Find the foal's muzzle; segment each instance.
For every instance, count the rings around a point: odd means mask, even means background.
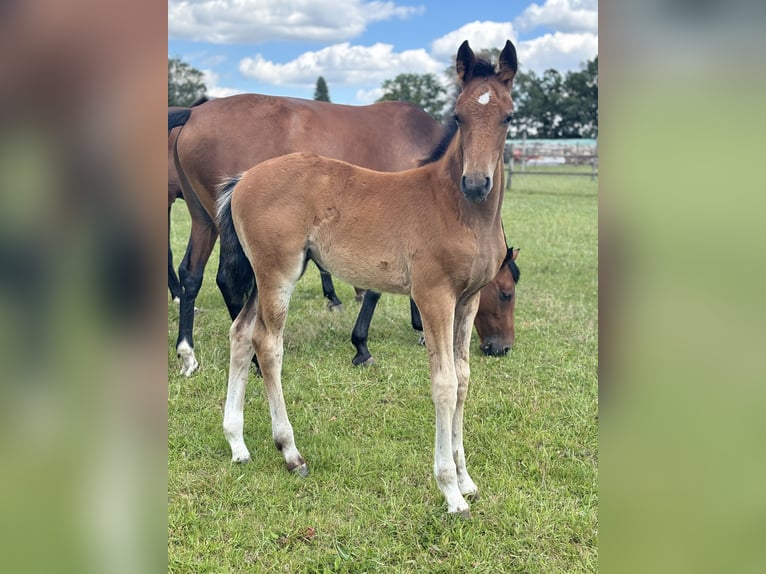
[[[492,186],[492,178],[478,172],[474,172],[467,175],[463,175],[461,179],[461,190],[467,199],[474,201],[483,201],[487,198]]]

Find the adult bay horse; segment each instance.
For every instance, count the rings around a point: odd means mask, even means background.
[[[189,376],[198,366],[193,343],[194,304],[202,282],[203,271],[218,235],[214,222],[217,187],[223,177],[243,172],[262,161],[296,151],[310,151],[380,171],[399,171],[415,167],[418,160],[428,155],[443,136],[444,128],[420,108],[404,102],[386,102],[365,106],[347,106],[303,99],[246,94],[212,100],[169,121],[169,127],[182,126],[175,146],[175,161],[185,200],[191,216],[190,240],[179,270],[182,287],[179,315],[179,331],[176,348],[182,363],[182,374]],[[233,319],[244,304],[249,278],[229,273],[222,248],[217,283]],[[328,298],[335,297],[329,275],[323,275],[323,287]]]
[[[511,86],[518,67],[515,46],[508,40],[499,57],[499,68],[477,59],[466,40],[457,51],[456,70],[461,89],[453,113],[459,127],[440,158],[418,168],[398,173],[381,173],[309,153],[295,153],[264,162],[224,185],[218,205],[218,225],[224,241],[238,247],[231,249],[243,266],[251,266],[258,284],[230,328],[230,364],[223,426],[235,463],[251,458],[243,438],[244,396],[250,362],[256,354],[262,373],[272,420],[272,438],[290,470],[306,476],[307,465],[296,446],[283,395],[281,381],[284,329],[291,292],[310,260],[352,284],[380,291],[411,295],[421,312],[430,366],[431,392],[436,414],[434,473],[450,513],[471,515],[466,498],[479,493],[467,470],[463,442],[463,410],[468,388],[470,338],[482,288],[494,277],[508,254],[501,217],[503,197],[503,146],[513,108]]]

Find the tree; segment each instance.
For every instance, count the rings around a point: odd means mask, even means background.
[[[596,138],[598,134],[598,56],[589,61],[581,71],[568,73],[564,81],[564,92],[565,96],[562,108],[562,115],[569,132],[576,135],[563,134],[563,137],[585,137]]]
[[[545,71],[541,77],[532,72],[519,72],[514,80],[513,95],[515,110],[512,131],[517,134],[522,132],[542,138],[567,138],[598,137],[598,60],[597,56],[592,60],[585,63],[583,71],[569,71],[563,78],[558,71],[551,69]]]
[[[188,106],[200,98],[206,95],[206,87],[203,80],[203,73],[187,63],[176,57],[168,59],[168,106]]]
[[[319,101],[330,102],[329,92],[327,84],[325,80],[322,76],[319,76],[317,81],[313,100]]]
[[[399,74],[396,78],[383,81],[382,86],[384,93],[377,101],[405,101],[419,106],[436,119],[441,119],[446,100],[446,90],[434,74]]]

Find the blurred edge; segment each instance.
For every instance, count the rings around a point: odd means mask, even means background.
[[[166,85],[167,5],[151,1],[11,0],[0,5],[0,349],[1,380],[0,453],[3,463],[0,493],[0,552],[4,571],[43,572],[148,572],[164,569],[166,552],[166,280],[163,273],[166,219],[160,205],[165,166],[164,119]]]
[[[763,59],[766,12],[763,3],[710,1],[702,2],[604,2],[600,4],[600,230],[600,571],[638,573],[764,572],[766,563],[762,537],[766,506],[764,439],[765,376],[762,356],[764,340],[763,191],[765,64]]]
[[[164,248],[165,219],[161,193],[165,168],[163,132],[167,5],[148,1],[12,0],[0,4],[0,285],[1,442],[3,465],[0,512],[3,565],[11,572],[146,572],[164,568],[166,532],[166,303]],[[763,407],[764,271],[761,254],[763,219],[762,178],[764,118],[763,3],[750,2],[629,2],[623,0],[600,5],[601,208],[601,569],[605,572],[763,572],[766,568],[761,539],[766,508]]]

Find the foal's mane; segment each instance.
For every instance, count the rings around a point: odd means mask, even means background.
[[[450,117],[449,122],[444,126],[445,130],[441,140],[432,150],[428,156],[418,161],[418,166],[423,166],[438,161],[443,157],[456,133],[457,133],[458,125],[454,117]],[[495,65],[483,58],[476,58],[472,71],[473,77],[480,77],[487,78],[496,74]]]

